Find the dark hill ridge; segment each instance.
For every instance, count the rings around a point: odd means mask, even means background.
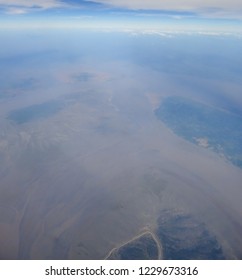
[[[167,259],[183,260],[186,259],[198,259],[204,260],[214,259],[212,260],[221,259],[225,259],[222,249],[215,236],[214,236],[207,230],[205,225],[193,219],[191,215],[188,215],[183,213],[179,213],[175,211],[164,211],[158,220],[158,227],[157,234],[160,239],[162,243],[163,247],[164,258]]]
[[[223,156],[224,156],[234,164],[242,168],[242,119],[240,116],[227,111],[223,110],[200,103],[186,98],[173,96],[164,99],[159,108],[155,111],[155,115],[169,127],[173,131],[178,135],[191,142],[207,148],[209,148]]]
[[[152,260],[159,259],[159,250],[158,245],[154,239],[151,233],[147,232],[132,240],[117,248],[112,251],[108,257],[108,259],[119,260]]]

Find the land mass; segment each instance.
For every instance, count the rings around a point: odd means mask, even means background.
[[[238,167],[242,168],[242,117],[227,110],[223,110],[201,103],[197,102],[187,98],[172,96],[164,99],[160,106],[155,112],[156,116],[168,126],[173,132],[187,140],[202,147],[210,149],[224,157]]]
[[[136,236],[130,240],[118,247],[113,248],[109,253],[105,259],[111,259],[132,260],[149,260],[162,259],[163,254],[162,251],[162,247],[160,241],[152,231],[146,230],[146,231]]]

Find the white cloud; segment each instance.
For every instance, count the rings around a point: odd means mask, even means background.
[[[0,6],[6,7],[7,8],[11,10],[12,9],[14,9],[11,7],[21,7],[22,9],[27,8],[38,7],[44,9],[46,9],[58,7],[63,7],[67,5],[62,2],[60,2],[56,0],[0,0]]]
[[[112,7],[129,9],[134,10],[167,10],[179,12],[189,12],[193,12],[203,16],[209,17],[220,18],[233,18],[242,19],[242,0],[85,0],[88,2],[95,2],[108,5]],[[63,8],[72,6],[74,5],[67,2],[69,1],[53,0],[0,0],[0,6],[4,7],[7,13],[12,14],[19,14],[23,13],[30,12],[32,8],[39,9]],[[83,3],[80,1],[80,5]]]
[[[28,9],[22,8],[17,8],[11,7],[7,9],[6,12],[8,14],[17,15],[22,14],[26,14],[28,11]]]
[[[122,7],[133,9],[163,9],[187,10],[202,9],[210,8],[233,9],[242,9],[242,0],[94,0],[96,2]],[[90,1],[92,0],[87,0]]]
[[[231,15],[236,15],[236,17],[240,17],[242,19],[242,0],[94,0],[97,2],[110,5],[116,7],[131,9],[136,10],[142,9],[147,10],[172,10],[181,12],[186,11],[196,12],[202,14],[221,14],[222,16]],[[93,1],[89,0],[87,1]]]
[[[138,10],[136,9],[173,10],[181,11],[194,10],[214,10],[218,9],[231,11],[231,10],[235,11],[236,10],[242,12],[242,0],[85,0],[88,2],[94,2],[111,5],[111,6],[124,8]],[[7,6],[16,6],[30,8],[36,6],[45,9],[57,7],[61,7],[68,6],[68,1],[63,2],[59,0],[0,0],[0,5]]]
[[[45,10],[55,8],[63,8],[71,6],[63,2],[61,2],[57,0],[0,0],[0,7],[3,7],[6,14],[13,15],[18,15],[30,13],[34,10]]]

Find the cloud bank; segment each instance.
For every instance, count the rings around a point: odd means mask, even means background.
[[[201,16],[210,17],[233,18],[242,19],[242,0],[68,0],[0,0],[0,8],[9,14],[15,14],[30,13],[38,10],[61,9],[66,9],[71,8],[76,9],[85,7],[91,10],[95,8],[101,8],[101,7],[118,11],[122,10],[138,12],[145,11],[168,11],[178,13],[191,12]]]

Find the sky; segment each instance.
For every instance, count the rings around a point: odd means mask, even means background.
[[[0,28],[22,26],[37,27],[96,27],[100,26],[104,27],[143,28],[164,28],[173,26],[179,29],[186,28],[184,29],[195,28],[214,29],[228,31],[237,31],[242,30],[242,0],[30,0],[0,0]]]

